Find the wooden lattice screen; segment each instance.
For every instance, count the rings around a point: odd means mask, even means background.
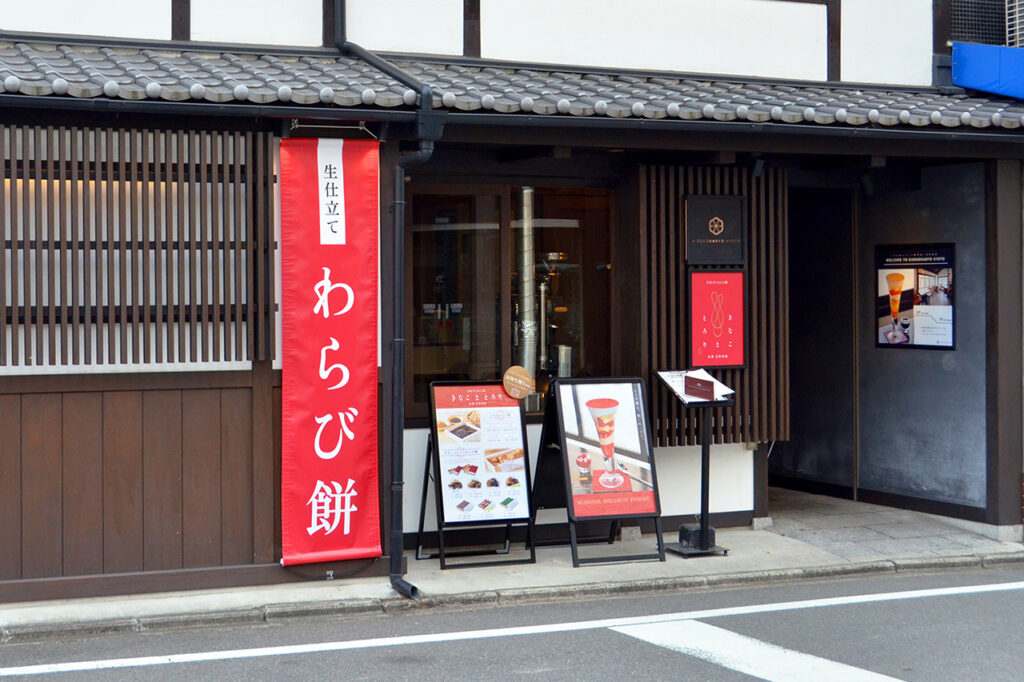
[[[640,169],[640,209],[645,248],[640,259],[644,285],[643,364],[647,376],[660,369],[679,369],[687,367],[688,322],[686,318],[688,285],[685,255],[684,201],[688,195],[739,195],[745,197],[748,220],[748,264],[746,273],[747,327],[747,367],[742,369],[712,371],[718,379],[736,390],[735,406],[713,410],[714,443],[764,442],[789,438],[789,384],[787,216],[787,188],[785,171],[766,168],[758,178],[748,169],[733,167],[693,167],[645,166]],[[661,446],[692,445],[698,442],[697,417],[693,410],[685,410],[663,385],[653,384],[651,394],[652,426],[656,443]]]
[[[68,127],[0,126],[0,156],[3,172],[0,212],[4,250],[0,260],[0,367],[34,367],[212,363],[269,359],[273,352],[273,151],[271,135],[257,132],[182,131]]]

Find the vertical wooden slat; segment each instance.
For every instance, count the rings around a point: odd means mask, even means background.
[[[199,131],[198,140],[200,176],[198,186],[198,199],[195,203],[199,206],[197,224],[199,231],[199,273],[198,277],[199,295],[200,344],[202,361],[207,362],[211,359],[210,350],[212,343],[209,316],[209,292],[210,276],[209,272],[211,255],[208,245],[210,241],[210,201],[208,197],[209,186],[209,166],[213,161],[208,132]],[[193,310],[194,317],[197,311]]]
[[[191,360],[187,350],[186,315],[186,273],[185,268],[188,252],[186,245],[186,212],[185,195],[187,190],[186,177],[186,150],[187,134],[180,131],[176,133],[176,142],[177,160],[176,169],[177,211],[175,223],[176,236],[177,280],[175,290],[175,297],[177,304],[175,317],[177,328],[177,354],[175,358],[176,362],[187,362]]]
[[[221,468],[221,390],[186,390],[182,396],[182,554],[184,567],[216,566],[221,564],[221,483],[222,479]]]
[[[56,232],[62,228],[63,222],[57,218],[55,196],[58,185],[56,178],[56,130],[52,127],[46,127],[44,131],[46,161],[45,170],[45,182],[46,194],[44,222],[47,228],[47,256],[46,265],[47,297],[45,303],[47,316],[48,366],[56,365],[60,342],[58,338],[58,293],[59,280],[57,275],[58,267],[56,258],[58,239]],[[44,186],[41,179],[37,179],[40,189]]]
[[[183,299],[187,301],[188,318],[187,333],[189,348],[189,360],[193,362],[198,361],[200,356],[199,349],[197,310],[198,305],[197,249],[197,238],[199,223],[197,216],[198,205],[197,184],[197,161],[196,156],[197,133],[190,131],[183,134],[187,151],[187,179],[185,186],[188,195],[187,204],[187,269],[188,295]]]
[[[743,442],[755,442],[756,438],[752,430],[752,414],[754,406],[752,389],[751,372],[745,371],[743,375],[742,397],[743,403]],[[746,248],[746,256],[748,264],[752,262],[752,233],[753,213],[751,209],[752,187],[752,175],[744,175],[742,179],[742,192],[744,199],[744,209],[748,223],[748,238]],[[755,351],[751,342],[750,326],[748,322],[746,326],[744,342],[745,352],[749,367]],[[750,273],[751,269],[748,265],[744,286],[744,292],[747,300],[751,302],[753,290]]]
[[[130,188],[126,173],[127,132],[123,128],[118,131],[116,140],[117,144],[117,160],[115,177],[108,177],[108,183],[117,196],[116,208],[113,202],[109,209],[115,209],[113,223],[116,227],[118,286],[117,306],[115,314],[116,324],[120,340],[116,362],[120,364],[129,362],[129,346],[127,316],[127,305],[130,283],[128,262],[126,258],[128,240],[130,239],[129,218],[126,208],[126,195]]]
[[[3,549],[0,553],[0,580],[10,580],[22,577],[21,570],[22,556],[21,509],[22,445],[21,430],[22,418],[21,411],[22,397],[18,395],[0,395],[0,432],[3,436],[0,440],[0,520],[0,545]]]
[[[22,345],[21,356],[17,364],[31,365],[32,352],[31,330],[32,326],[32,283],[31,276],[35,251],[32,242],[31,221],[31,202],[29,173],[30,163],[30,137],[28,128],[22,125],[19,129],[20,147],[19,154],[20,216],[19,220],[21,227],[22,260],[21,296],[22,300],[21,311],[22,332],[21,337]]]
[[[253,276],[256,272],[258,265],[254,262],[255,254],[255,244],[258,218],[254,213],[257,208],[256,197],[258,193],[254,176],[255,152],[254,147],[256,143],[252,132],[245,132],[245,183],[247,195],[246,211],[247,223],[247,231],[245,237],[244,250],[246,254],[249,276],[246,281],[247,285],[245,298],[247,315],[246,320],[247,356],[251,359],[258,358],[258,327],[256,305],[256,292],[260,284]]]
[[[153,132],[153,145],[154,152],[152,161],[153,169],[153,278],[153,342],[155,362],[164,362],[164,351],[166,342],[164,314],[166,310],[164,302],[166,291],[164,284],[166,270],[165,265],[166,225],[168,217],[166,212],[167,200],[166,168],[161,163],[161,151],[166,154],[166,143],[161,150],[161,141],[166,138],[167,133]]]
[[[79,140],[80,129],[73,127],[69,129],[68,178],[67,182],[70,193],[70,268],[71,278],[70,295],[68,303],[71,320],[71,354],[70,361],[75,364],[82,364],[82,345],[80,337],[81,326],[79,303],[81,299],[80,278],[82,270],[81,258],[83,253],[82,238],[81,200],[80,183],[82,178],[81,167],[79,162],[81,147]]]
[[[3,185],[0,189],[0,232],[2,232],[2,248],[0,248],[0,366],[8,365],[7,345],[8,333],[7,278],[8,274],[7,253],[13,253],[13,244],[16,239],[13,220],[9,213],[10,205],[8,194],[13,186],[13,180],[8,180],[7,165],[8,148],[7,141],[7,129],[0,125],[0,181]],[[17,306],[15,301],[10,309],[16,312]],[[12,246],[8,247],[7,242],[8,238],[12,241]]]
[[[8,187],[9,206],[8,211],[12,239],[10,279],[12,303],[10,332],[11,344],[11,355],[7,362],[12,366],[20,364],[20,345],[21,325],[19,320],[23,307],[20,303],[20,261],[24,250],[21,244],[23,232],[19,209],[19,198],[18,185],[19,179],[16,128],[8,127],[6,131],[10,141],[10,169]]]
[[[61,445],[59,426],[61,422],[61,394],[26,394],[22,396],[21,424],[22,456],[21,486],[22,490],[21,533],[23,546],[22,559],[22,578],[54,577],[61,575],[62,553],[61,524],[62,520]]]
[[[655,244],[655,258],[658,276],[653,284],[652,300],[659,310],[664,310],[665,270],[665,254],[664,243],[666,229],[664,207],[664,176],[668,169],[664,166],[658,166],[655,170],[654,182],[652,188],[654,207],[655,232],[657,236]],[[665,315],[659,315],[654,321],[653,339],[656,345],[652,353],[657,362],[655,369],[662,367],[665,361],[664,357],[666,344]],[[659,391],[659,409],[661,416],[661,432],[665,438],[671,439],[672,425],[664,391]]]
[[[94,240],[96,236],[96,223],[93,209],[94,193],[98,185],[98,174],[94,172],[97,167],[93,162],[93,155],[97,146],[96,132],[84,128],[82,134],[83,172],[83,190],[82,194],[83,210],[82,214],[83,264],[83,289],[82,293],[83,315],[82,321],[83,329],[83,361],[87,364],[92,364],[93,348],[93,310],[98,308],[98,298],[99,290],[93,285],[95,276],[93,263],[94,253]]]
[[[164,197],[163,215],[164,225],[164,297],[160,301],[165,324],[164,330],[165,362],[180,361],[180,356],[175,346],[174,321],[174,253],[176,253],[174,227],[174,186],[173,182],[174,172],[173,160],[174,156],[174,134],[167,130],[164,134],[164,175],[163,179]]]
[[[142,274],[142,285],[140,289],[141,321],[138,326],[142,336],[142,362],[149,363],[153,361],[155,344],[160,336],[153,334],[151,297],[156,276],[151,261],[157,253],[154,236],[155,222],[150,216],[150,191],[156,187],[156,173],[151,170],[153,159],[150,151],[156,143],[156,134],[143,129],[140,133],[141,146],[140,153],[141,171],[139,179],[139,196],[141,216],[139,226],[140,252],[140,262],[139,267]]]
[[[142,443],[142,393],[137,391],[112,391],[103,394],[103,542],[104,572],[129,572],[143,570]]]
[[[176,569],[182,566],[182,392],[175,390],[144,391],[142,402],[142,477],[144,498],[142,506],[143,522],[143,570]]]
[[[57,173],[58,199],[57,204],[58,208],[57,217],[60,287],[60,344],[61,364],[66,365],[71,362],[73,344],[71,338],[73,326],[70,318],[73,310],[71,302],[74,252],[71,231],[71,213],[75,210],[75,206],[69,202],[71,166],[69,150],[71,130],[62,126],[58,131],[59,151]]]
[[[63,575],[88,575],[101,573],[103,569],[103,513],[102,394],[97,392],[87,393],[67,393],[63,394],[61,475],[63,480],[63,546]]]
[[[42,154],[42,129],[38,126],[33,128],[32,159],[32,178],[30,182],[33,198],[34,212],[32,221],[33,239],[32,249],[34,268],[34,310],[32,330],[35,338],[33,357],[35,365],[45,365],[44,348],[44,319],[44,273],[45,269],[44,256],[44,225],[42,191],[43,177]]]
[[[235,339],[235,352],[233,360],[241,360],[246,356],[242,346],[246,341],[244,332],[243,313],[243,287],[242,276],[244,263],[245,243],[245,216],[243,212],[243,193],[247,194],[251,190],[239,166],[244,162],[241,155],[243,137],[235,131],[233,155],[234,161],[233,167],[235,175],[235,199],[232,226],[234,250],[232,255],[234,280],[233,297],[235,304],[235,312],[232,326]],[[244,142],[248,146],[248,137]]]
[[[131,193],[134,198],[133,220],[136,221],[134,232],[135,244],[135,264],[134,268],[137,278],[133,304],[134,332],[138,341],[138,349],[135,362],[143,363],[149,361],[150,328],[148,315],[149,289],[151,281],[151,273],[149,262],[151,254],[148,239],[151,222],[148,215],[148,190],[150,186],[148,165],[150,136],[145,129],[134,130],[134,144],[135,182]]]
[[[221,259],[224,253],[222,229],[227,218],[226,192],[221,193],[221,183],[226,181],[226,174],[222,176],[222,169],[226,170],[224,155],[225,136],[220,132],[213,132],[210,149],[211,165],[210,192],[210,246],[209,255],[212,267],[209,290],[211,299],[211,330],[212,360],[216,362],[221,360],[222,329],[221,304],[223,300],[221,285]]]
[[[640,261],[639,265],[641,276],[640,299],[640,343],[641,349],[640,368],[652,368],[649,349],[650,337],[650,296],[648,283],[650,275],[650,263],[647,246],[649,242],[651,229],[648,224],[649,207],[645,190],[648,172],[646,167],[640,167],[636,173],[635,181],[638,185],[634,187],[638,199],[639,209],[639,247]],[[651,405],[652,409],[651,415],[652,433],[657,431],[652,399]],[[652,387],[651,395],[654,396],[659,387]]]
[[[104,130],[105,147],[104,170],[105,187],[104,206],[105,210],[104,233],[104,246],[106,257],[106,290],[107,300],[104,333],[107,339],[106,363],[110,364],[118,362],[116,323],[117,298],[115,288],[118,274],[115,259],[117,214],[114,194],[116,179],[114,149],[115,131],[110,128]]]
[[[222,561],[224,565],[251,564],[253,559],[252,492],[253,479],[252,458],[252,395],[250,389],[227,389],[222,392],[222,421],[221,425],[222,441],[221,488],[222,510],[221,525],[222,549]]]
[[[273,137],[267,133],[262,133],[264,160],[262,167],[264,192],[261,204],[264,234],[263,245],[263,265],[266,275],[266,280],[262,289],[263,297],[263,322],[265,329],[263,336],[265,347],[263,356],[265,360],[273,360],[276,330],[275,319],[275,283],[274,256],[275,250],[273,220],[274,175]]]

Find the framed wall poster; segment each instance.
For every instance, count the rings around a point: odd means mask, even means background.
[[[605,518],[616,519],[638,516],[660,516],[660,507],[643,382],[639,379],[560,379],[555,382],[557,392],[559,428],[568,502],[567,509],[570,520]]]
[[[441,502],[439,525],[476,524],[528,520],[530,516],[529,494],[530,486],[530,468],[526,445],[525,420],[520,402],[507,394],[500,382],[436,382],[431,384],[431,408],[436,495]]]
[[[741,368],[745,366],[745,280],[743,271],[736,270],[690,271],[689,303],[690,307],[690,367]]]
[[[876,292],[873,328],[875,332],[876,347],[899,348],[955,349],[954,296],[954,277],[955,245],[951,243],[876,245],[875,258]]]

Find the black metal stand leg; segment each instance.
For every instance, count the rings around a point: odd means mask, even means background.
[[[710,479],[709,475],[710,463],[711,409],[702,409],[701,414],[701,496],[700,548],[707,551],[710,547],[710,522],[709,515]]]
[[[574,567],[578,568],[580,565],[575,524],[571,519],[569,523],[570,541],[572,558]]]
[[[429,475],[432,456],[432,436],[428,436],[427,453],[425,461],[418,530],[417,535],[416,560],[431,558],[431,555],[423,555],[422,553],[424,528],[425,522],[426,499],[429,487]]]

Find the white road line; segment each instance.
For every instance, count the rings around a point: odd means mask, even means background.
[[[668,623],[659,623],[612,628],[614,631],[739,672],[766,680],[782,682],[819,682],[824,679],[833,682],[892,682],[897,679],[845,664],[782,647],[693,620],[682,620]]]
[[[326,652],[468,640],[543,634],[690,620],[880,602],[961,595],[1024,590],[1024,581],[1016,582],[871,594],[764,604],[625,618],[618,618],[540,625],[403,636],[357,640],[154,656],[59,663],[0,668],[0,677],[8,676],[125,668]]]

